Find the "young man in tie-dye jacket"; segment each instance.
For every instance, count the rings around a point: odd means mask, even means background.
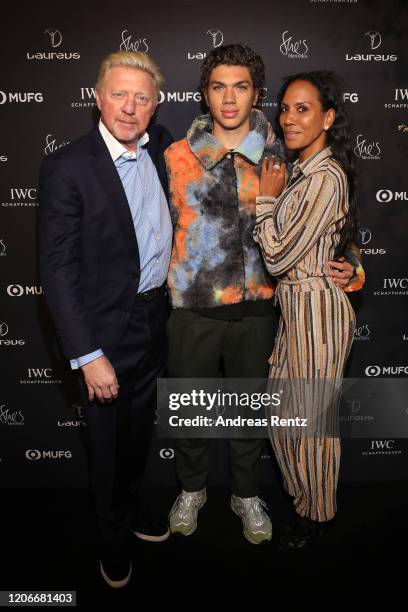
[[[276,139],[264,114],[256,108],[265,80],[263,59],[247,46],[233,44],[213,49],[202,64],[200,84],[209,112],[194,121],[185,139],[170,145],[165,154],[169,179],[170,203],[174,226],[174,240],[168,280],[173,308],[168,326],[169,344],[168,377],[193,378],[216,378],[221,372],[228,378],[266,378],[276,330],[276,315],[273,299],[275,283],[265,269],[259,248],[252,238],[255,221],[255,199],[259,192],[260,163],[265,155],[284,157],[283,145]],[[259,497],[259,464],[263,440],[234,438],[228,440],[231,478],[231,508],[243,521],[244,534],[250,542],[256,544],[272,539],[272,526],[263,501]],[[173,533],[190,534],[196,529],[198,510],[205,504],[209,457],[207,438],[190,438],[177,441],[176,467],[182,490],[170,513],[170,528]],[[354,274],[354,284],[347,289],[356,290],[363,282],[363,274],[358,258],[350,252],[351,263],[337,261],[331,272],[336,283],[345,289]]]

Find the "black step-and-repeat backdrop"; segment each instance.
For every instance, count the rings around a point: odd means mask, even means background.
[[[276,111],[275,97],[283,75],[314,69],[334,69],[344,80],[344,98],[352,119],[352,140],[358,164],[361,226],[360,239],[367,281],[360,295],[352,297],[358,320],[348,377],[406,377],[408,373],[408,323],[407,318],[408,274],[408,196],[407,173],[408,128],[407,16],[404,0],[298,0],[249,2],[244,0],[208,2],[189,0],[138,2],[124,0],[120,3],[65,2],[12,3],[0,23],[2,58],[0,77],[0,352],[1,370],[0,399],[0,486],[15,487],[46,486],[59,487],[87,485],[86,448],[86,423],[71,373],[57,346],[43,298],[37,260],[37,171],[42,157],[66,145],[90,129],[98,117],[93,88],[100,59],[116,49],[147,51],[160,64],[166,78],[157,120],[169,128],[175,138],[183,137],[193,118],[202,111],[197,87],[200,63],[209,50],[224,43],[245,42],[263,55],[267,69],[267,80],[261,108],[272,119]],[[397,438],[352,439],[344,442],[342,478],[346,480],[369,480],[407,477],[408,447],[405,439]],[[173,442],[156,439],[153,445],[149,468],[150,483],[173,484]],[[227,482],[227,461],[221,444],[214,449],[212,483]],[[264,481],[271,482],[274,474],[267,444],[263,460]],[[349,417],[358,422],[358,404]]]

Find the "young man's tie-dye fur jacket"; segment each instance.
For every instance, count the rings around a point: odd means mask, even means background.
[[[232,153],[212,136],[212,120],[209,114],[199,117],[193,122],[186,138],[171,145],[164,154],[169,177],[170,205],[174,226],[174,242],[168,280],[173,307],[206,308],[237,303],[246,300],[263,300],[273,297],[275,284],[265,269],[259,249],[252,236],[255,223],[255,199],[259,192],[259,182],[260,162],[264,154],[283,156],[283,148],[268,127],[267,119],[261,111],[254,110],[251,114],[251,129],[244,141]]]
[[[169,179],[170,205],[174,228],[174,241],[168,278],[173,308],[208,308],[248,301],[271,299],[274,293],[275,283],[266,270],[259,248],[252,238],[256,215],[256,197],[259,193],[260,162],[264,156],[277,156],[284,160],[284,150],[281,142],[276,138],[264,114],[258,110],[253,110],[251,114],[250,132],[241,144],[232,152],[217,141],[212,134],[212,120],[209,114],[196,118],[184,139],[174,143],[166,150],[165,157]]]

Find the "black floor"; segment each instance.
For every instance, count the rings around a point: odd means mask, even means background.
[[[367,610],[383,596],[390,606],[404,595],[407,588],[408,516],[408,482],[390,482],[386,483],[342,484],[338,498],[339,512],[335,522],[310,551],[282,554],[273,543],[260,546],[251,545],[243,538],[240,521],[229,509],[228,489],[218,487],[208,490],[208,502],[199,515],[199,528],[191,537],[173,537],[163,543],[147,543],[134,538],[134,572],[131,583],[122,590],[112,590],[102,582],[92,547],[92,518],[88,495],[85,490],[16,490],[0,489],[1,509],[0,539],[1,543],[1,590],[76,590],[78,607],[84,609],[138,610],[140,600],[145,602],[144,608],[155,609],[158,602],[164,602],[157,608],[165,612],[175,605],[181,611],[195,609],[205,602],[218,609],[221,595],[232,605],[225,609],[247,605],[267,605],[268,610],[278,610],[284,601],[290,604],[284,610],[292,610],[297,602],[314,602],[314,609],[330,609],[341,601],[350,609]],[[289,502],[278,485],[263,491],[275,528],[284,521]],[[152,499],[170,508],[176,490],[166,489],[151,489]]]

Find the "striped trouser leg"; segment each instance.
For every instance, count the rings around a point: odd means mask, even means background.
[[[307,410],[315,428],[300,434],[287,431],[285,435],[270,428],[271,441],[284,481],[285,488],[294,499],[294,507],[299,515],[318,521],[327,521],[333,518],[336,512],[336,498],[341,452],[340,439],[323,425],[316,429],[316,423],[335,419],[337,415],[337,395],[335,382],[341,380],[354,331],[354,314],[345,295],[332,289],[305,291],[298,286],[284,286],[280,292],[282,315],[278,336],[271,362],[270,377],[295,381],[292,399],[303,392],[302,380],[316,380],[320,401],[315,401],[313,406]],[[293,400],[290,406],[284,406],[284,416],[301,416],[305,402]],[[320,392],[325,380],[329,382],[328,391]]]

